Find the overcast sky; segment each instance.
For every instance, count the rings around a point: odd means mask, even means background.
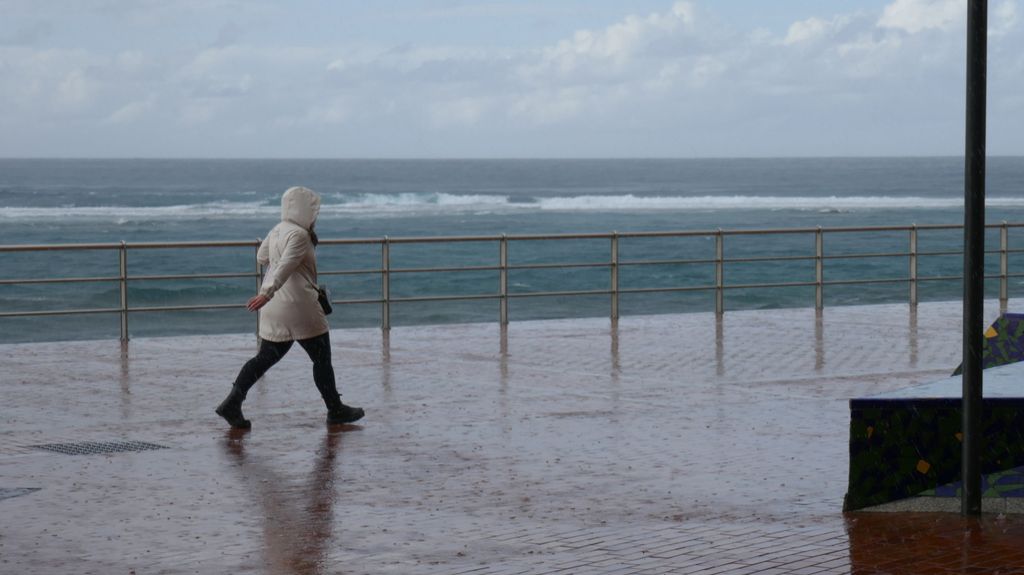
[[[305,1],[219,0],[0,0],[0,157],[630,157],[963,155],[965,0],[523,0],[519,1],[395,0]],[[989,154],[1024,156],[1024,15],[1015,0],[991,0],[989,42]]]

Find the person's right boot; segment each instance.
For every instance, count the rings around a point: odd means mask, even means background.
[[[245,394],[241,392],[238,388],[233,386],[231,391],[227,397],[215,410],[217,414],[227,421],[232,428],[243,429],[247,429],[251,428],[251,422],[244,418],[241,408],[242,401],[245,399]]]
[[[349,406],[341,402],[339,398],[328,410],[326,421],[328,425],[335,425],[351,423],[359,420],[364,417],[365,413],[362,408]]]

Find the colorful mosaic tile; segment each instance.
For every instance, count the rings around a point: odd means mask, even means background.
[[[921,494],[928,491],[944,494],[951,491],[942,487],[960,480],[962,411],[959,398],[905,398],[901,399],[851,399],[851,421],[849,483],[843,509],[850,511]],[[986,398],[983,405],[981,471],[986,474],[1004,473],[990,476],[990,483],[982,489],[992,489],[990,496],[1019,497],[1024,486],[1018,479],[1022,476],[1005,470],[1024,467],[1024,397],[1018,398]]]
[[[1024,466],[1007,470],[983,475],[981,485],[982,497],[990,498],[1009,497],[1024,497]],[[940,486],[920,493],[919,496],[940,497],[961,497],[962,481],[958,481]]]
[[[1024,314],[1004,313],[986,330],[983,345],[983,369],[1024,361]],[[955,369],[952,375],[960,375],[962,371],[962,364]]]

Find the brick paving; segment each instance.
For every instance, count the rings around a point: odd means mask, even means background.
[[[703,314],[574,320],[452,326],[332,331],[336,367],[345,401],[368,408],[361,424],[327,429],[305,355],[294,351],[253,389],[244,409],[254,425],[250,432],[232,432],[211,412],[254,347],[252,335],[137,339],[123,352],[118,342],[102,341],[0,346],[0,573],[228,573],[463,574],[1024,573],[1024,517],[991,514],[971,521],[954,514],[840,513],[847,476],[848,399],[945,377],[959,361],[960,305],[953,302],[920,305],[915,315],[904,305],[788,310],[728,312],[722,320]],[[73,456],[39,450],[34,445],[90,441],[140,441],[168,447],[149,451]]]

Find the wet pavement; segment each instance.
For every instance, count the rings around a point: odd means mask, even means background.
[[[848,399],[943,378],[960,362],[960,303],[929,303],[913,312],[905,305],[767,311],[637,317],[512,323],[505,331],[495,324],[394,328],[387,337],[374,328],[331,332],[337,377],[346,402],[368,409],[360,424],[328,429],[306,355],[294,350],[251,391],[244,410],[254,429],[231,432],[213,412],[242,363],[255,351],[252,335],[158,338],[133,340],[124,354],[118,341],[0,345],[0,573],[525,574],[796,573],[1024,573],[1024,517],[993,514],[969,521],[955,514],[841,513],[848,468]],[[156,448],[71,456],[36,446],[87,443],[95,449]]]

